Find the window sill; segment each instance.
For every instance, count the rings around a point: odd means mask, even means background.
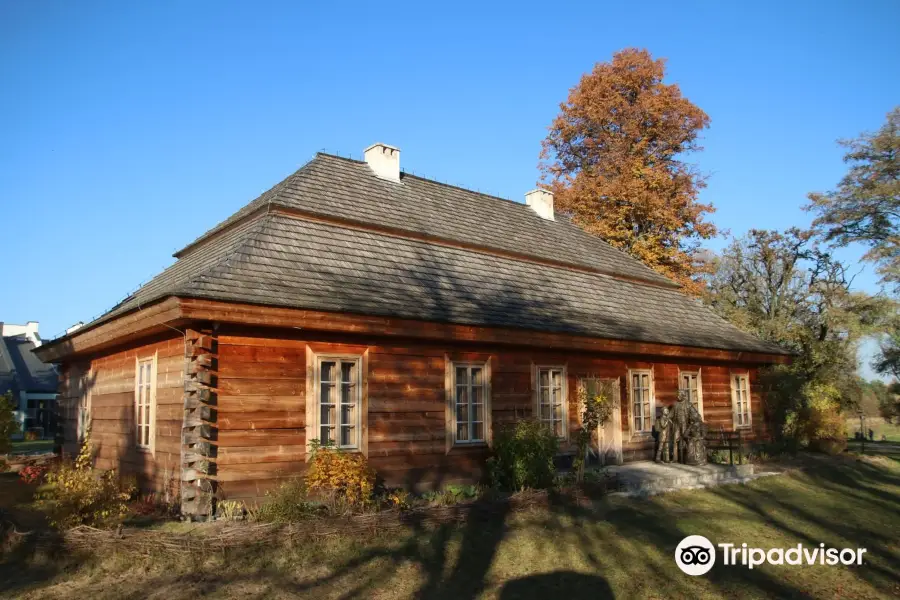
[[[460,443],[455,442],[451,445],[450,451],[457,451],[469,449],[485,449],[490,445],[485,441],[480,442]]]

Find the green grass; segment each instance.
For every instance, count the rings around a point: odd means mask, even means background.
[[[35,440],[33,441],[16,441],[12,442],[12,449],[11,454],[20,454],[42,452],[50,452],[53,450],[54,442],[53,440]]]
[[[41,599],[77,597],[105,598],[298,598],[563,598],[771,598],[794,597],[859,598],[900,597],[900,462],[884,457],[807,457],[798,459],[799,469],[746,484],[668,494],[647,499],[605,497],[579,502],[562,498],[547,507],[485,518],[471,516],[462,524],[368,534],[363,538],[328,536],[318,539],[296,537],[268,547],[251,546],[182,559],[153,549],[136,558],[99,548],[86,555],[7,557],[0,564],[0,596]],[[765,566],[753,569],[716,565],[708,575],[693,578],[678,571],[673,559],[674,547],[688,534],[703,534],[715,543],[727,541],[765,548],[797,546],[864,547],[868,549],[864,566]]]
[[[893,442],[900,442],[900,425],[887,423],[883,418],[877,417],[868,417],[865,421],[866,436],[871,428],[874,433],[874,439],[876,442],[881,441],[883,434],[886,438],[886,441]],[[850,440],[854,439],[854,434],[860,430],[859,418],[847,418],[847,430]]]

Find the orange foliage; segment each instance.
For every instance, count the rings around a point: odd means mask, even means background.
[[[324,495],[334,508],[339,505],[345,505],[351,508],[359,508],[367,505],[371,502],[376,476],[363,455],[319,445],[317,440],[313,440],[311,447],[312,454],[305,478],[307,490]]]
[[[701,149],[697,143],[699,132],[707,127],[710,119],[701,109],[682,96],[679,86],[663,84],[665,61],[653,59],[647,50],[627,49],[616,53],[610,63],[598,63],[572,90],[550,128],[541,153],[542,182],[554,192],[556,207],[582,228],[631,254],[658,272],[678,282],[695,295],[702,289],[697,276],[706,270],[697,255],[699,240],[717,236],[716,225],[704,220],[704,214],[715,211],[712,205],[698,203],[698,193],[705,185],[703,177],[678,158],[682,153]]]

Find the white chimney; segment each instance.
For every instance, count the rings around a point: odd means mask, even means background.
[[[377,177],[395,182],[400,182],[400,161],[399,163],[400,152],[399,148],[380,143],[376,143],[368,147],[364,152],[365,161]]]
[[[537,215],[546,220],[555,220],[554,215],[554,207],[553,194],[547,190],[541,189],[535,189],[525,194],[525,201],[526,205],[532,208]]]
[[[80,321],[65,330],[66,335],[70,334],[76,331],[82,327],[84,326],[84,322]]]
[[[7,337],[24,336],[36,346],[40,346],[42,342],[39,333],[39,323],[35,321],[28,321],[25,326],[0,322],[0,335]]]

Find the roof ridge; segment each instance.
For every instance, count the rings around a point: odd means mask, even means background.
[[[526,207],[525,202],[520,202],[513,199],[491,194],[457,185],[425,177],[406,171],[401,168],[401,184],[404,177],[413,178],[425,182],[465,192],[472,194],[521,206]],[[366,165],[368,164],[364,161],[320,151],[315,154],[357,164]]]

